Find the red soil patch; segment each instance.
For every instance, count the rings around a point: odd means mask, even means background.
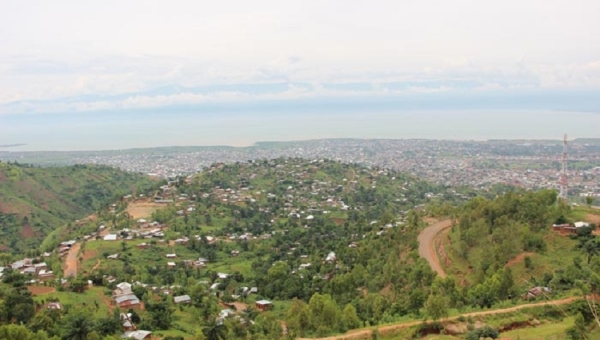
[[[337,224],[338,225],[342,225],[344,224],[346,220],[341,218],[332,218],[333,222]]]
[[[592,223],[596,225],[597,227],[600,226],[600,215],[596,214],[594,214],[588,213],[586,216],[586,220],[590,223]]]
[[[530,257],[534,255],[535,255],[535,253],[529,252],[523,252],[512,259],[508,261],[504,267],[507,268],[515,265],[524,261],[525,257],[530,256]]]
[[[31,293],[34,296],[47,294],[55,292],[55,288],[54,287],[40,286],[27,286],[27,288]]]
[[[117,306],[115,305],[111,305],[111,300],[110,298],[103,294],[98,294],[100,295],[102,300],[107,307],[111,310],[112,310]]]
[[[25,238],[29,238],[33,237],[35,233],[34,232],[30,225],[24,225],[20,231],[20,233],[21,237]]]
[[[249,308],[248,307],[247,304],[239,302],[234,302],[230,304],[233,305],[238,313],[240,313],[244,311]]]
[[[83,261],[91,259],[96,257],[98,254],[97,250],[88,250],[86,249],[83,255]]]

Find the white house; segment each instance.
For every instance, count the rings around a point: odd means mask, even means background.
[[[116,241],[118,239],[118,235],[116,234],[108,234],[104,236],[103,240],[106,241]]]

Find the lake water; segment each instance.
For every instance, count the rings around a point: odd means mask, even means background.
[[[563,133],[568,133],[570,138],[600,138],[600,114],[587,112],[510,110],[500,111],[489,110],[455,111],[423,111],[415,110],[371,112],[360,110],[349,113],[308,110],[309,112],[266,113],[252,112],[212,113],[200,112],[149,112],[45,114],[0,115],[0,145],[24,143],[24,146],[0,149],[19,151],[48,150],[95,150],[184,145],[220,145],[245,146],[260,141],[282,141],[324,138],[376,138],[409,139],[413,138],[471,140],[502,139],[562,139]]]

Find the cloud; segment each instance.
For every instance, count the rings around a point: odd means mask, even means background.
[[[153,108],[210,103],[280,101],[316,98],[338,98],[369,97],[376,98],[445,93],[460,93],[466,96],[471,93],[524,90],[581,90],[600,89],[600,61],[559,65],[529,64],[523,61],[507,65],[495,66],[482,65],[468,60],[447,61],[436,67],[429,67],[424,70],[390,70],[386,72],[327,70],[307,63],[300,58],[292,56],[275,59],[260,67],[248,69],[195,61],[190,58],[176,58],[145,56],[119,59],[114,57],[83,63],[73,63],[71,68],[61,68],[58,62],[34,62],[30,57],[22,64],[17,60],[2,64],[3,76],[0,80],[0,113],[43,112],[83,112],[120,109]],[[26,66],[32,64],[38,65],[32,73]]]
[[[473,0],[439,1],[376,1],[371,5],[356,1],[303,1],[299,3],[272,0],[236,1],[225,3],[178,0],[149,5],[142,1],[115,2],[107,1],[83,5],[76,1],[56,0],[51,3],[33,0],[35,4],[8,3],[0,14],[0,111],[4,113],[78,111],[160,107],[201,103],[280,101],[313,98],[387,97],[449,93],[460,93],[466,96],[480,93],[525,90],[600,90],[600,40],[599,1],[510,0],[488,4]]]

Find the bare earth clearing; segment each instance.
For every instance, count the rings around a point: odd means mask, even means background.
[[[147,218],[151,217],[153,212],[161,208],[165,207],[165,205],[151,202],[148,200],[144,201],[140,201],[130,202],[127,208],[127,212],[132,218],[136,220],[140,218]]]
[[[418,237],[419,245],[419,255],[423,258],[427,260],[431,267],[440,277],[445,278],[446,274],[444,270],[441,265],[435,249],[435,243],[434,241],[437,234],[444,230],[452,226],[451,220],[448,219],[437,222],[431,225],[426,228],[420,233]]]
[[[55,292],[55,288],[54,287],[40,286],[36,286],[30,285],[32,286],[27,286],[27,288],[31,293],[31,294],[35,296],[47,294]]]

